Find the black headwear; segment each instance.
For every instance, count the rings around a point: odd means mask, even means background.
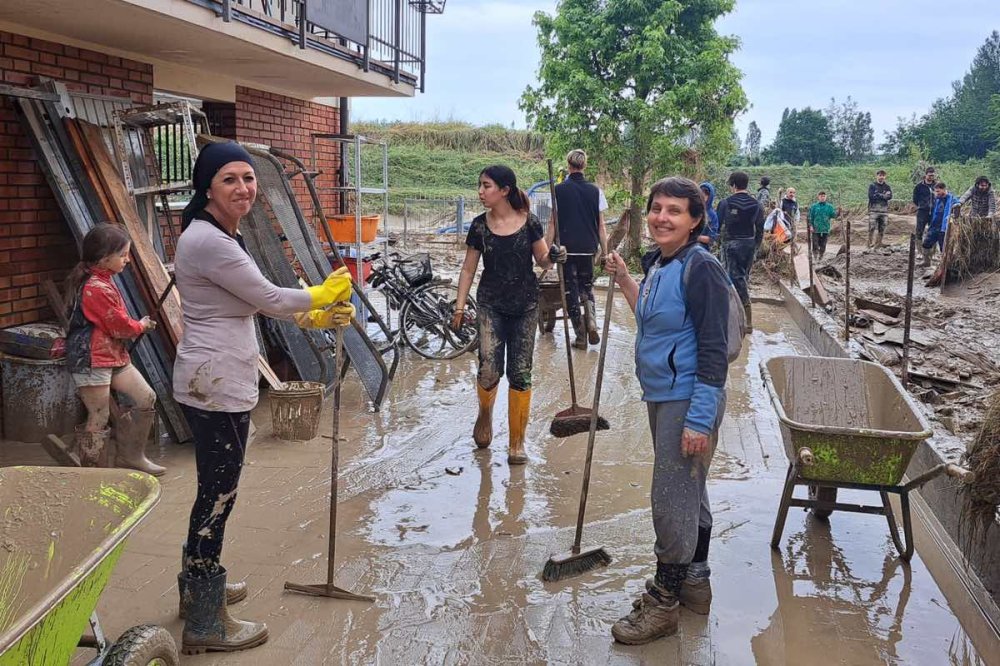
[[[245,162],[254,166],[251,156],[242,146],[235,142],[212,143],[202,147],[195,164],[192,178],[194,189],[194,196],[182,212],[182,231],[187,228],[196,215],[204,209],[208,202],[207,192],[216,173],[225,165],[231,162]]]

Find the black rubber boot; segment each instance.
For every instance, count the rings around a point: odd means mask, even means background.
[[[264,623],[243,621],[230,617],[226,605],[226,574],[223,568],[220,573],[210,578],[197,578],[184,574],[185,589],[182,603],[186,617],[182,638],[182,653],[186,655],[200,654],[210,651],[239,651],[259,646],[268,640],[268,630]]]
[[[227,605],[231,605],[240,602],[248,596],[248,588],[245,581],[239,581],[235,582],[227,582],[226,587],[226,601]],[[186,617],[184,601],[184,597],[186,585],[186,577],[184,572],[186,565],[186,547],[182,545],[182,550],[181,573],[177,577],[179,596],[179,608],[178,615],[182,620]]]
[[[588,349],[588,336],[582,316],[578,313],[576,317],[571,319],[572,326],[575,336],[574,342],[572,344],[573,347],[579,349]]]
[[[588,337],[588,342],[592,345],[596,345],[600,343],[600,335],[598,331],[596,317],[594,302],[588,299],[584,300],[584,319]]]

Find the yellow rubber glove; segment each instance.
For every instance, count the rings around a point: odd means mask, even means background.
[[[324,309],[317,309],[302,313],[295,314],[292,319],[302,328],[319,329],[336,328],[343,328],[349,326],[355,314],[355,307],[349,302],[341,302]]]
[[[348,300],[351,294],[351,278],[347,266],[342,266],[330,274],[321,285],[305,288],[312,298],[312,309],[323,308],[334,303]]]

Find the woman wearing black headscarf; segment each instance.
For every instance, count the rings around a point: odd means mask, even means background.
[[[240,650],[258,646],[268,639],[266,624],[233,619],[225,606],[246,596],[245,583],[226,585],[226,569],[219,565],[226,521],[234,505],[248,437],[250,414],[258,399],[257,343],[252,316],[259,312],[278,317],[293,317],[300,326],[324,328],[348,324],[354,308],[347,302],[352,288],[346,268],[338,269],[320,285],[301,290],[280,288],[266,280],[246,251],[237,228],[255,201],[257,188],[252,159],[237,143],[208,144],[200,153],[193,171],[195,195],[183,214],[183,231],[175,252],[175,275],[182,302],[184,327],[175,362],[173,378],[174,398],[181,406],[194,437],[199,490],[191,513],[179,582],[182,616],[186,617],[182,647],[184,654]]]

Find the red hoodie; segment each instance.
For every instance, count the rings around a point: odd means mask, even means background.
[[[83,315],[93,326],[90,351],[91,361],[90,365],[94,368],[121,367],[130,363],[130,357],[123,340],[133,339],[144,333],[144,327],[140,322],[130,318],[121,295],[113,283],[111,272],[103,269],[93,268],[82,290],[81,302]]]

